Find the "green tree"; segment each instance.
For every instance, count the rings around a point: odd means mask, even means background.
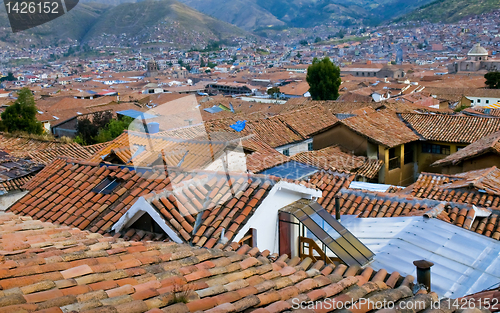
[[[313,64],[308,67],[306,79],[310,87],[309,91],[313,100],[336,100],[339,95],[339,88],[341,83],[340,72],[340,68],[331,62],[329,58],[327,57],[321,60],[314,58],[313,60]]]
[[[200,67],[205,67],[206,65],[203,57],[201,57],[200,60]]]
[[[271,87],[273,88],[269,88],[267,91],[267,94],[273,96],[280,93],[280,91],[279,87]]]
[[[491,89],[500,89],[500,72],[490,72],[486,74],[485,73],[486,85]]]
[[[101,143],[110,141],[122,134],[124,130],[128,128],[131,123],[133,122],[133,118],[129,117],[125,117],[120,119],[113,119],[107,124],[105,128],[99,130],[98,134],[94,139],[93,137],[95,143]]]
[[[4,77],[0,78],[0,82],[7,81],[15,81],[16,79],[13,74],[12,72],[8,72],[8,75]]]
[[[301,40],[299,43],[300,45],[307,46],[308,45],[308,41],[304,39],[305,40]]]
[[[22,88],[18,93],[18,97],[14,104],[7,107],[1,115],[3,127],[9,132],[13,132],[17,131],[26,132],[30,134],[43,134],[43,125],[36,119],[37,110],[32,92],[27,88]]]
[[[93,113],[91,120],[88,116],[78,121],[77,128],[77,138],[75,138],[75,141],[81,144],[88,145],[98,143],[95,139],[98,135],[101,129],[105,129],[112,119],[112,113],[108,111],[104,112],[97,112]]]
[[[316,37],[315,39],[315,43],[318,43],[322,41],[323,40],[319,37]]]

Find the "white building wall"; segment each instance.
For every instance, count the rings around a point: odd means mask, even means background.
[[[283,154],[283,151],[287,149],[289,150],[289,155],[292,156],[301,152],[305,152],[310,150],[308,148],[310,143],[314,142],[312,138],[300,142],[283,146],[282,146],[275,148],[277,151]]]
[[[472,97],[466,96],[467,99],[471,100],[472,103],[470,104],[473,106],[481,107],[485,107],[497,104],[498,105],[500,106],[500,97],[496,98],[482,97]]]
[[[233,241],[237,242],[243,238],[250,228],[256,229],[257,237],[257,246],[260,251],[268,250],[272,253],[279,253],[278,214],[280,209],[294,202],[303,198],[310,199],[314,197],[317,198],[323,196],[321,191],[290,183],[282,182],[278,182],[272,189],[264,200],[256,210],[246,224],[235,237]]]

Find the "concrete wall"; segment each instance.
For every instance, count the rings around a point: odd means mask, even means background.
[[[5,211],[5,210],[16,202],[23,197],[29,192],[27,191],[12,191],[8,193],[0,196],[0,211]]]

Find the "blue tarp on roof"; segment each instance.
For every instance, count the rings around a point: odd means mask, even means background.
[[[229,126],[233,129],[238,132],[240,132],[245,128],[246,124],[246,120],[242,121],[238,121],[234,124]]]
[[[217,106],[214,106],[210,108],[206,108],[204,109],[205,111],[213,114],[216,113],[223,111],[223,109]]]
[[[118,114],[134,118],[134,119],[138,118],[143,119],[151,119],[157,117],[157,116],[146,113],[145,113],[131,109],[127,110],[117,112],[117,114]]]
[[[311,175],[318,171],[318,168],[308,165],[294,161],[288,162],[266,170],[259,174],[271,175],[276,176],[282,178],[292,179],[294,180],[303,178]]]

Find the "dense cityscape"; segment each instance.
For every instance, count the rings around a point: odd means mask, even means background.
[[[249,12],[226,21],[212,8],[218,1],[192,8],[179,2],[145,1],[143,12],[136,17],[131,12],[140,2],[76,3],[62,14],[74,14],[19,32],[0,22],[0,312],[89,313],[285,312],[476,313],[500,312],[500,3],[485,1],[473,8],[452,9],[450,3],[460,7],[462,0],[414,3],[397,15],[376,1],[366,0],[371,9],[322,1],[302,7],[290,0],[281,16],[259,1],[236,2]],[[323,8],[315,24],[293,10],[308,12]],[[141,17],[169,16],[159,23],[143,21]],[[329,10],[343,13],[337,20],[328,17]],[[73,29],[63,29],[70,23],[81,23]],[[444,13],[442,20],[425,17]],[[74,35],[85,27],[86,35]],[[393,3],[405,7],[405,0]]]

